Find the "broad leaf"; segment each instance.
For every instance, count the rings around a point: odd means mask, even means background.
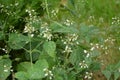
[[[15,78],[17,78],[19,80],[28,80],[27,73],[22,71],[18,71],[20,72],[15,73]]]
[[[0,80],[6,80],[6,78],[10,75],[11,63],[12,63],[10,59],[0,59]]]
[[[29,43],[29,37],[27,36],[23,36],[25,35],[15,33],[11,33],[9,36],[8,46],[9,44],[10,48],[15,49],[22,49],[20,48],[24,47],[24,46],[28,41]]]
[[[53,32],[66,33],[78,33],[78,30],[74,27],[75,28],[71,27],[68,27],[64,26],[61,24],[57,22],[55,22],[50,25],[52,26],[50,26],[53,31]]]
[[[42,70],[45,68],[48,68],[48,62],[44,59],[40,59],[42,60],[38,60],[35,64],[35,66]]]
[[[110,71],[106,70],[102,71],[102,72],[105,76],[107,79],[108,80],[109,80],[112,74]]]
[[[28,71],[29,79],[40,79],[45,77],[44,73],[44,69],[47,68],[48,68],[48,64],[46,60],[45,59],[39,60],[34,64],[33,63],[33,67],[32,65]]]
[[[19,64],[18,63],[17,70],[20,71],[25,71],[25,73],[28,69],[28,66],[31,66],[31,63],[29,62],[23,62]]]
[[[45,42],[43,46],[44,50],[48,53],[48,55],[54,58],[55,58],[55,54],[56,46],[55,42],[51,41],[47,42]]]
[[[120,76],[120,72],[114,72],[114,80],[117,80]]]

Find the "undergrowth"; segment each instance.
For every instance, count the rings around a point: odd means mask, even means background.
[[[0,0],[0,80],[107,80],[119,80],[120,74],[120,16],[120,11],[119,13],[120,5],[120,0],[91,0],[93,1],[87,0]]]

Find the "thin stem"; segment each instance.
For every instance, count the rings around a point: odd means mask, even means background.
[[[30,52],[29,50],[30,57],[30,59],[31,67],[33,63],[31,62],[33,61],[32,58],[32,53],[31,42],[31,36],[29,34],[30,43],[29,48],[30,46]]]
[[[47,0],[45,0],[46,11],[49,19],[50,19],[49,11],[48,8],[48,4]]]

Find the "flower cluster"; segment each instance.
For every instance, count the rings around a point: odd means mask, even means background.
[[[77,45],[78,41],[77,43],[78,35],[76,34],[68,34],[65,36],[65,40],[62,40],[64,44],[71,45],[75,45],[75,41]]]
[[[58,11],[58,9],[54,9],[56,10],[52,10],[51,13],[51,17],[57,17]]]
[[[90,79],[92,78],[93,74],[94,73],[88,72],[86,72],[84,78],[89,80]]]
[[[50,80],[53,78],[53,74],[52,71],[51,71],[46,68],[43,70],[45,73],[45,77],[49,77]]]
[[[4,12],[3,13],[5,12],[7,15],[14,16],[16,15],[16,12],[11,10],[11,9],[16,7],[20,4],[16,2],[17,3],[11,4],[8,6],[9,5],[0,4],[0,13]]]
[[[29,15],[31,17],[35,14],[36,14],[34,9],[30,10],[32,9],[26,9],[26,11]]]
[[[68,19],[63,23],[68,26],[69,26],[73,24],[73,21],[71,21]]]
[[[88,66],[86,62],[85,61],[84,59],[83,61],[79,63],[80,68],[88,68]]]
[[[39,28],[41,23],[39,22],[41,22],[41,18],[36,16],[34,16],[35,12],[34,10],[26,10],[26,13],[27,11],[29,15],[29,19],[27,16],[26,21],[27,23],[26,24],[23,32],[26,33],[32,33],[38,30],[36,29]]]
[[[112,23],[110,24],[114,25],[116,24],[119,25],[120,23],[120,18],[118,17],[113,17],[112,19]]]
[[[43,36],[41,37],[48,39],[46,40],[51,40],[53,35],[52,36],[51,29],[50,30],[47,23],[43,23],[41,26],[40,31],[40,36]]]
[[[62,40],[63,44],[66,45],[65,48],[66,49],[62,52],[67,53],[73,52],[72,51],[71,46],[73,46],[80,43],[77,42],[78,36],[77,34],[68,34],[64,37],[66,38]]]
[[[10,72],[14,71],[11,69],[11,70],[9,69],[13,67],[11,66],[4,65],[3,68],[4,66],[4,72],[7,72],[12,71]]]
[[[85,50],[84,49],[84,53],[85,53],[87,58],[91,56],[90,55],[89,51]]]
[[[31,26],[32,25],[28,23],[25,25],[24,32],[24,33],[28,33],[26,32],[31,33],[35,31],[35,28]]]
[[[72,51],[72,50],[70,46],[66,45],[65,50],[62,52],[67,53],[73,52]]]
[[[93,22],[95,19],[95,17],[93,16],[89,16],[88,21],[89,22]]]

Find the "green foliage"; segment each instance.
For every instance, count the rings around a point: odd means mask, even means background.
[[[114,78],[112,79],[117,80],[118,80],[118,79],[120,75],[119,69],[120,67],[120,62],[116,63],[118,64],[114,64],[108,65],[104,71],[102,71],[105,76],[108,80],[110,80],[110,79],[113,74]]]
[[[11,33],[9,36],[8,45],[9,45],[11,49],[20,49],[24,47],[26,43],[28,43],[30,41],[28,36],[25,36],[21,34]]]
[[[54,42],[50,41],[51,42],[45,42],[43,46],[44,50],[48,53],[48,55],[54,58],[55,58],[55,56],[56,44]]]
[[[17,68],[18,71],[15,75],[15,77],[19,79],[19,80],[24,79],[22,80],[28,79],[32,79],[32,80],[36,79],[40,79],[45,77],[44,73],[44,69],[48,68],[49,67],[47,61],[44,59],[42,59],[35,62],[37,63],[34,64],[28,63],[30,62],[26,62],[20,63],[18,66],[18,70]],[[21,77],[22,77],[22,78],[21,79]]]
[[[7,78],[10,74],[11,65],[12,63],[10,59],[0,59],[0,79],[3,80],[7,79]]]
[[[93,80],[99,75],[95,75],[96,71],[102,72],[108,80],[115,79],[113,80],[118,80],[120,76],[120,62],[116,64],[107,66],[109,63],[114,63],[119,61],[120,41],[120,18],[119,7],[120,1],[116,0],[110,0],[112,1],[106,0],[103,4],[102,0],[95,0],[91,1],[87,0],[0,0],[0,80],[12,80],[16,79],[19,80]],[[106,67],[106,69],[102,71],[102,67]],[[112,60],[113,56],[115,59]]]
[[[67,27],[57,22],[54,22],[50,25],[52,26],[50,26],[54,33],[58,32],[59,33],[77,33],[79,31],[75,28],[71,27]]]

